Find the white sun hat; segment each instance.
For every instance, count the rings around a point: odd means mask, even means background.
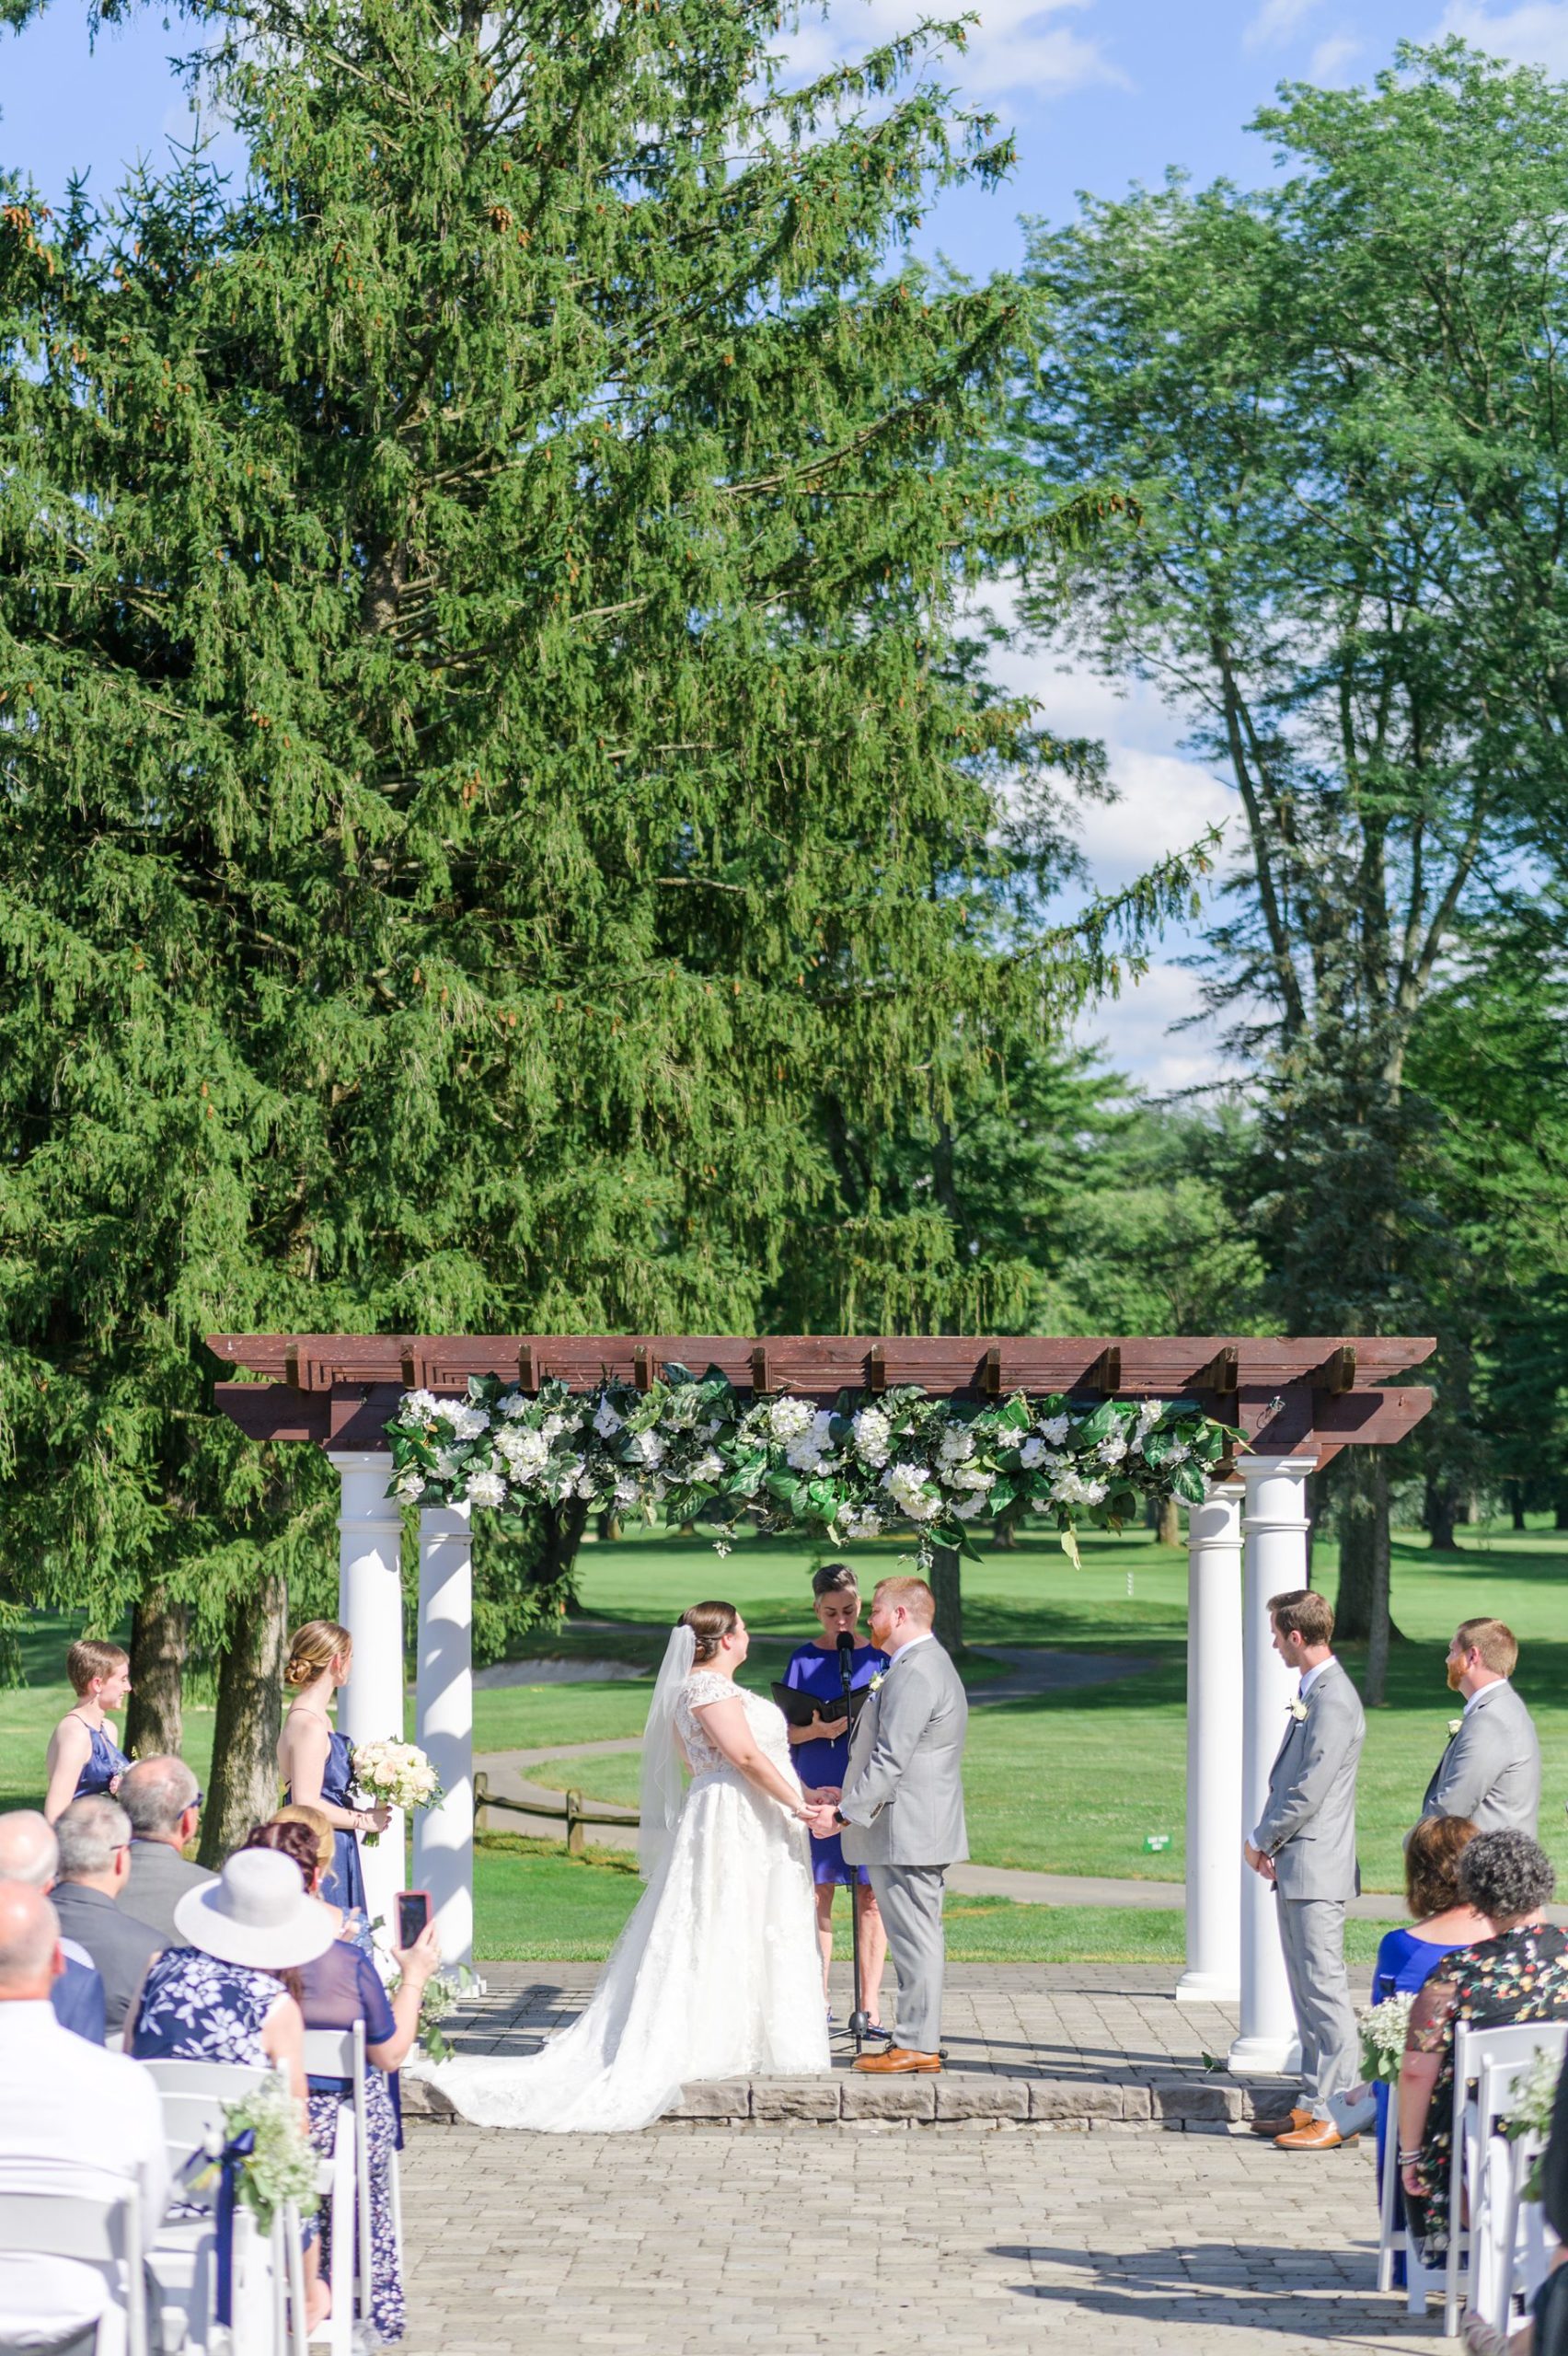
[[[329,1950],[338,1932],[332,1914],[306,1894],[298,1865],[276,1850],[243,1849],[229,1856],[217,1880],[188,1892],[174,1908],[174,1927],[183,1941],[224,1960],[269,1970],[306,1964]]]

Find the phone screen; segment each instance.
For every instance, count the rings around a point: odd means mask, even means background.
[[[430,1920],[430,1901],[428,1893],[419,1890],[398,1892],[397,1900],[398,1926],[398,1945],[400,1950],[407,1951],[415,1944]]]

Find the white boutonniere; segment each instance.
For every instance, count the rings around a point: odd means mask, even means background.
[[[879,1692],[885,1680],[886,1670],[874,1672],[869,1681],[868,1690],[872,1695]]]
[[[1289,1713],[1291,1717],[1298,1723],[1305,1722],[1308,1716],[1308,1706],[1304,1700],[1297,1698],[1289,1703]]]
[[[1451,1718],[1447,1722],[1447,1732],[1450,1741],[1456,1737],[1461,1729],[1463,1723],[1462,1716]]]

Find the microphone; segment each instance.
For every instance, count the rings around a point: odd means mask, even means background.
[[[836,1642],[842,1690],[847,1696],[851,1692],[853,1669],[854,1639],[850,1633],[846,1630],[839,1633]]]

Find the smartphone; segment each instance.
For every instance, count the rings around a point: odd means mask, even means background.
[[[412,1947],[426,1927],[431,1918],[431,1900],[428,1892],[421,1889],[409,1889],[397,1892],[398,1948],[404,1953]]]

